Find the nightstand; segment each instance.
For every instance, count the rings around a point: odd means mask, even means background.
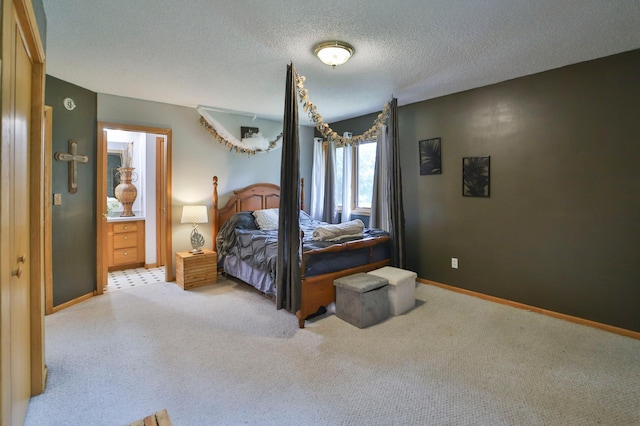
[[[211,250],[203,249],[201,254],[194,254],[190,251],[176,252],[176,280],[180,287],[186,290],[206,285],[217,283],[217,253]]]

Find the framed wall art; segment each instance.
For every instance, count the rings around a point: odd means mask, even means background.
[[[253,134],[255,134],[259,133],[259,128],[255,127],[247,127],[241,126],[241,138],[251,138]]]
[[[479,157],[463,157],[462,195],[469,197],[490,197],[490,156],[481,156]]]
[[[419,151],[420,171],[420,175],[427,175],[442,174],[441,155],[441,138],[433,138],[419,141]]]

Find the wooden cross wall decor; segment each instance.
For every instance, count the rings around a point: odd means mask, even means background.
[[[70,193],[76,193],[78,188],[77,179],[77,162],[86,163],[88,162],[88,157],[83,155],[77,155],[77,143],[72,139],[68,143],[69,149],[69,153],[64,153],[56,152],[54,158],[59,161],[64,161],[69,163],[69,177],[68,181]]]

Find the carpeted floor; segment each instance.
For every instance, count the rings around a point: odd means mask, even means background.
[[[497,304],[426,285],[417,285],[417,306],[408,313],[361,330],[328,313],[307,323],[307,328],[299,330],[294,315],[275,309],[274,303],[241,284],[222,279],[218,284],[183,292],[174,282],[140,286],[104,294],[46,317],[46,360],[49,370],[46,393],[31,399],[25,425],[123,425],[166,407],[174,425],[626,425],[640,424],[640,341]]]

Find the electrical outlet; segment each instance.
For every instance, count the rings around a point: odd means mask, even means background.
[[[458,269],[458,258],[451,258],[451,267],[454,269]]]
[[[54,196],[54,205],[60,205],[62,204],[62,200],[61,195],[60,193],[55,193]]]

